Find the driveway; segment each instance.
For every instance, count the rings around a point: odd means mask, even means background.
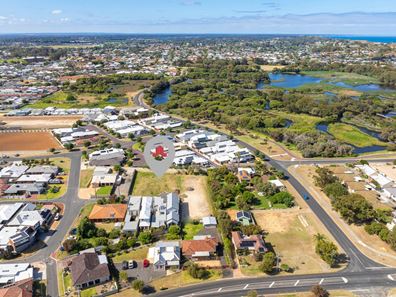
[[[122,263],[115,263],[115,265],[118,271],[123,271],[127,272],[129,278],[132,279],[139,279],[143,280],[146,284],[152,281],[152,280],[160,278],[166,275],[166,271],[158,270],[154,270],[153,265],[148,266],[150,267],[144,268],[142,262],[143,261],[137,261],[137,267],[132,269],[122,270]]]

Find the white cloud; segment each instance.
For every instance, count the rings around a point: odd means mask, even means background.
[[[62,10],[58,9],[54,10],[51,12],[51,14],[56,15],[62,14]]]

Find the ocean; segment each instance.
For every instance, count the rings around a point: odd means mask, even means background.
[[[392,43],[396,43],[396,36],[362,36],[350,35],[352,36],[344,35],[337,36],[333,35],[327,36],[331,38],[341,39],[358,40],[362,40],[370,42]]]

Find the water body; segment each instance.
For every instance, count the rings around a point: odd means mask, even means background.
[[[381,151],[387,148],[384,146],[375,145],[371,146],[359,147],[349,144],[350,145],[354,148],[353,152],[357,154],[368,153],[380,151]],[[363,127],[353,125],[357,128],[364,133],[365,133],[380,140],[381,140],[380,135],[380,133]],[[328,130],[328,124],[326,123],[321,123],[316,126],[316,129],[320,131],[331,135]]]
[[[331,38],[339,39],[354,40],[358,40],[371,42],[390,43],[396,43],[396,37],[392,36],[353,36],[344,35],[340,36],[328,36]]]
[[[120,99],[119,98],[115,98],[111,97],[113,98],[108,98],[106,101],[109,103],[117,103],[122,102],[123,104],[127,104],[128,102],[128,98],[124,98]]]
[[[390,112],[384,115],[385,117],[394,118],[396,117],[396,111],[391,111],[393,112]]]
[[[169,98],[170,97],[172,93],[171,91],[171,87],[169,86],[161,92],[154,96],[153,101],[153,103],[157,105],[162,104],[164,104],[168,102]]]
[[[319,83],[323,81],[323,79],[315,77],[308,75],[295,74],[277,73],[270,73],[269,76],[272,81],[268,84],[271,86],[285,88],[297,88],[307,84],[312,84]],[[354,86],[343,82],[327,82],[325,83],[362,92],[380,91],[384,91],[389,92],[396,91],[393,89],[387,88],[377,84],[366,84]],[[266,85],[262,80],[257,85],[256,89],[260,90],[264,89]],[[327,92],[325,94],[329,95],[333,92]]]

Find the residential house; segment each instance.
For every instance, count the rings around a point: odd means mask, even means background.
[[[3,263],[5,264],[0,264],[0,285],[11,284],[30,279],[33,277],[33,267],[28,263],[11,263],[13,264]]]
[[[45,165],[37,165],[39,166],[34,166],[30,168],[26,171],[26,174],[33,175],[50,174],[51,178],[55,177],[59,172],[59,168],[57,166]]]
[[[203,236],[203,238],[196,239],[190,240],[182,240],[182,253],[185,258],[195,261],[210,260],[217,258],[217,251],[218,243],[215,238],[207,237]]]
[[[0,253],[7,254],[11,253],[12,254],[18,254],[25,250],[36,242],[37,231],[30,227],[24,226],[26,227],[17,226],[19,227],[14,227],[4,226],[0,231]]]
[[[11,184],[9,188],[7,188],[4,192],[5,195],[17,196],[18,195],[27,195],[40,194],[44,193],[45,189],[44,185],[40,183],[33,183],[21,184],[17,183],[19,184]]]
[[[388,188],[384,188],[383,191],[386,197],[391,199],[396,202],[396,187],[386,187]]]
[[[263,253],[267,252],[267,248],[265,247],[265,243],[262,236],[261,235],[257,235],[245,236],[239,231],[233,231],[231,235],[232,235],[232,241],[237,251],[243,250],[247,250],[256,253]]]
[[[120,178],[118,174],[119,173],[110,173],[112,168],[108,167],[101,166],[99,167],[95,167],[93,174],[93,176],[91,182],[92,187],[97,188],[97,187],[108,186],[113,186],[118,183],[120,182]]]
[[[119,164],[123,162],[125,158],[125,154],[123,150],[124,149],[111,148],[110,149],[106,149],[98,151],[92,152],[94,153],[89,154],[89,164],[92,166],[113,166],[117,164]]]
[[[254,221],[251,212],[247,211],[238,211],[236,215],[236,217],[237,221],[243,225],[247,225],[254,224]]]
[[[161,241],[156,243],[156,246],[149,248],[148,254],[148,258],[153,264],[154,269],[159,270],[164,270],[169,268],[173,268],[180,269],[180,262],[181,256],[180,245],[178,241],[167,242]]]
[[[238,168],[237,176],[239,181],[241,182],[246,181],[244,182],[250,183],[250,182],[253,176],[254,178],[255,172],[254,168],[247,167],[245,168]]]
[[[17,203],[7,204],[0,204],[0,224],[4,225],[5,224],[9,222],[15,215],[24,205],[24,203],[20,202],[15,202]]]
[[[71,273],[72,279],[72,284],[75,288],[79,289],[83,289],[103,283],[109,281],[111,277],[108,265],[108,261],[106,255],[99,255],[95,253],[82,253],[72,259],[68,266]]]
[[[275,185],[275,187],[282,191],[283,190],[287,189],[286,188],[284,184],[278,179],[274,179],[276,180],[269,180],[269,184],[270,183],[274,185]]]
[[[94,222],[105,222],[109,221],[116,222],[120,222],[124,221],[128,206],[125,204],[109,204],[101,205],[95,204],[90,214],[89,215],[89,220],[93,221]]]
[[[33,295],[33,280],[34,279],[30,278],[28,279],[19,281],[10,285],[8,285],[2,288],[0,288],[0,297],[32,297]]]

